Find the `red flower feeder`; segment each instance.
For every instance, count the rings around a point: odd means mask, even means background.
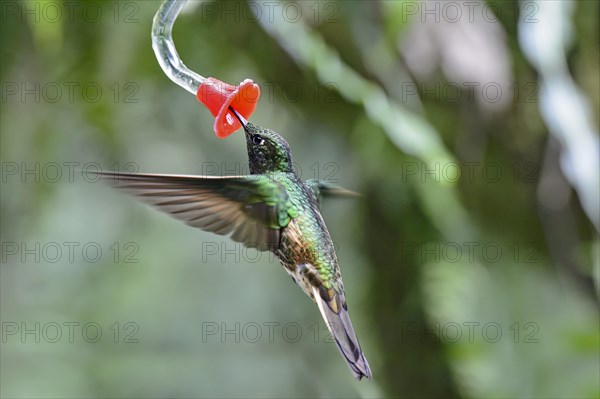
[[[215,117],[214,128],[215,134],[220,138],[224,138],[242,127],[239,121],[229,108],[230,106],[237,112],[246,119],[249,119],[255,109],[260,96],[260,87],[250,79],[246,79],[237,86],[233,86],[211,77],[206,79],[199,87],[196,95],[199,101],[205,105]]]

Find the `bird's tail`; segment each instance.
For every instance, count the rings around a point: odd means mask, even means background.
[[[348,364],[355,378],[360,381],[364,376],[371,381],[372,377],[369,365],[363,353],[353,328],[346,305],[343,294],[337,293],[332,289],[327,290],[325,287],[318,288],[313,286],[313,292],[315,300],[331,334],[332,334],[338,347]]]

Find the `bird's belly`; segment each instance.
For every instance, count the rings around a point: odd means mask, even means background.
[[[333,265],[336,261],[332,243],[327,230],[323,231],[317,223],[311,220],[309,216],[305,215],[301,215],[291,221],[284,231],[281,238],[281,245],[277,253],[277,255],[288,274],[292,277],[295,283],[301,287],[306,294],[314,300],[314,296],[312,288],[314,280],[312,282],[303,274],[299,273],[299,265],[310,265],[319,270]]]

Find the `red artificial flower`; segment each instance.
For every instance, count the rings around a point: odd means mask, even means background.
[[[207,78],[200,86],[197,93],[198,100],[204,104],[215,117],[214,128],[217,137],[224,138],[242,127],[235,115],[229,109],[230,105],[237,112],[246,119],[249,119],[255,109],[260,96],[260,87],[250,79],[246,79],[237,86],[233,86],[214,78]]]

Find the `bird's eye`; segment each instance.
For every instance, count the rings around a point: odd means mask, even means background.
[[[253,144],[257,145],[261,145],[264,144],[264,139],[261,137],[257,135],[253,135],[255,136],[252,136],[252,140]]]

